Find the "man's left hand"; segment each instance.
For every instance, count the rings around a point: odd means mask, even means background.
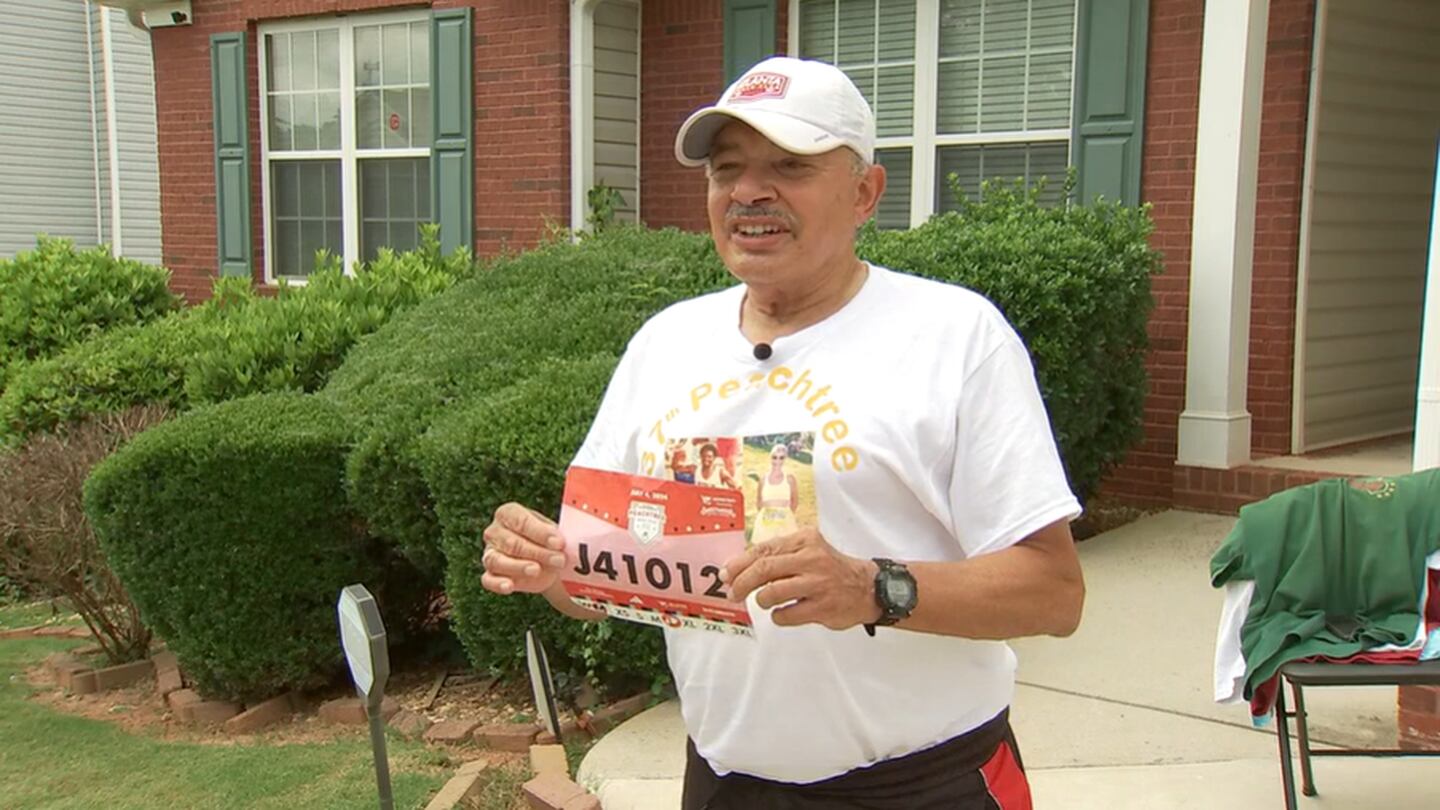
[[[836,551],[815,528],[803,528],[798,531],[751,547],[743,554],[727,562],[720,572],[721,580],[730,586],[731,599],[739,603],[758,590],[757,603],[762,609],[785,605],[773,611],[772,620],[778,626],[789,626],[817,623],[836,631],[877,620],[882,613],[874,597],[874,583],[877,567],[874,561],[850,557]]]

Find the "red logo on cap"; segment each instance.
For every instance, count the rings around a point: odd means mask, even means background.
[[[778,73],[763,72],[752,74],[744,78],[731,94],[728,100],[733,103],[755,101],[769,98],[780,99],[786,95],[789,81],[789,77]]]

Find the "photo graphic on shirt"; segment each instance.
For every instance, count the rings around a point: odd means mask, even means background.
[[[745,492],[746,533],[747,542],[753,544],[767,541],[793,532],[802,527],[818,527],[818,516],[814,479],[814,432],[787,432],[743,437],[739,479]]]
[[[741,441],[739,437],[698,437],[687,439],[671,439],[666,443],[663,473],[661,477],[678,482],[718,488],[741,489],[740,469],[741,457]]]

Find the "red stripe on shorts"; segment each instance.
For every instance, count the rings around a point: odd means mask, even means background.
[[[1032,810],[1032,801],[1027,779],[1018,765],[1010,745],[1006,742],[1001,742],[992,756],[980,769],[988,791],[1000,810]]]

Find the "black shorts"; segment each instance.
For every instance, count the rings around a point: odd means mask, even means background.
[[[682,810],[816,810],[846,808],[870,810],[1032,810],[1030,792],[1006,711],[974,730],[925,750],[860,768],[818,782],[801,785],[775,782],[735,772],[719,778],[687,739],[687,762]]]

